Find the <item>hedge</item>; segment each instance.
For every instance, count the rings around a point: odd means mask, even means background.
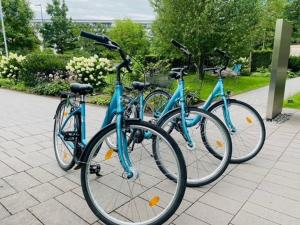
[[[299,72],[300,70],[300,56],[290,56],[289,59],[288,68],[293,72]]]
[[[262,67],[267,68],[271,65],[272,59],[272,50],[268,50],[270,49],[266,50],[256,50],[251,52],[250,57],[249,64],[250,72],[255,72],[257,69]]]

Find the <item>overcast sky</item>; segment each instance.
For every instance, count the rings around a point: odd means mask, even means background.
[[[149,0],[66,0],[66,3],[69,9],[69,14],[73,19],[94,20],[107,20],[115,19],[130,18],[136,20],[150,20],[154,19],[154,13],[152,8],[150,5]],[[36,4],[42,4],[44,16],[45,18],[49,17],[46,14],[46,9],[47,3],[52,2],[51,0],[30,0],[31,6],[35,13],[35,18],[41,19],[40,7]]]

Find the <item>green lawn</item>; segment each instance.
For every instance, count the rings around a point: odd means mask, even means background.
[[[284,102],[284,107],[289,108],[300,109],[300,92],[295,95],[290,97],[286,100]],[[292,100],[292,102],[288,102],[288,100]]]
[[[226,91],[231,91],[232,95],[235,95],[244,92],[259,88],[265,86],[269,84],[269,76],[263,75],[264,76],[258,75],[247,76],[231,77],[226,77],[224,82]],[[203,85],[201,80],[199,80],[198,75],[191,75],[185,77],[186,87],[187,91],[195,92],[199,98],[203,100],[207,98],[212,91],[217,82],[218,77],[213,76],[209,75],[205,75]],[[173,83],[172,88],[174,91],[177,83]]]

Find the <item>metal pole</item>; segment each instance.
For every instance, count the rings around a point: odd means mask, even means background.
[[[269,88],[267,109],[267,113],[266,117],[268,121],[273,119],[282,112],[283,102],[284,98],[285,86],[287,74],[288,61],[290,53],[290,47],[292,30],[292,26],[286,21],[282,19],[278,19],[276,23],[276,27],[274,41],[272,61],[272,67],[270,83]]]
[[[4,20],[3,10],[2,5],[2,1],[0,0],[0,15],[1,13],[0,18],[1,16],[2,30],[3,36],[5,49],[6,55],[7,58],[9,54],[8,51],[7,42],[5,29]]]

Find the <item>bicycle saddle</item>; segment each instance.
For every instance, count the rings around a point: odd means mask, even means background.
[[[89,84],[82,84],[76,83],[72,83],[70,86],[71,92],[76,93],[74,94],[84,95],[91,94],[93,91],[93,86]]]
[[[147,83],[135,81],[133,82],[132,83],[132,87],[136,90],[137,90],[141,91],[150,87],[151,85],[150,83],[146,82]]]
[[[183,76],[188,74],[182,69],[184,68],[172,68],[170,72],[169,73],[169,77],[175,79],[180,79],[181,74],[181,72]]]

